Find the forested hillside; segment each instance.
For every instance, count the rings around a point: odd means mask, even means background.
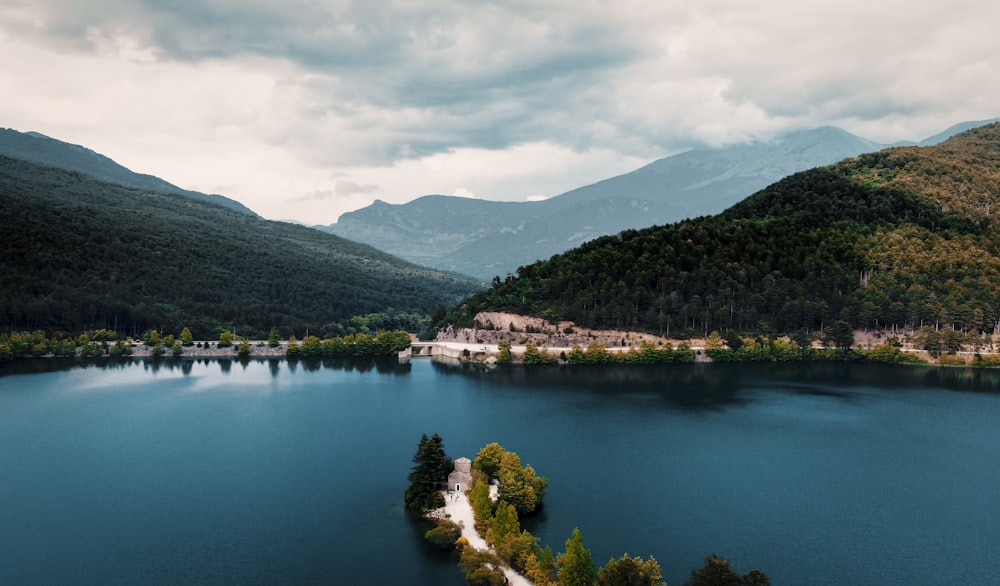
[[[178,194],[198,200],[209,202],[251,215],[257,215],[241,203],[218,194],[206,194],[183,189],[155,176],[133,172],[109,158],[83,146],[68,143],[34,132],[22,133],[12,129],[0,129],[0,155],[39,164],[82,173],[100,180],[142,190]]]
[[[239,334],[264,336],[272,325],[287,333],[334,335],[352,316],[372,314],[429,314],[442,304],[452,304],[475,289],[465,278],[422,268],[363,245],[298,225],[263,220],[248,214],[179,195],[133,189],[99,181],[82,174],[0,156],[0,307],[4,329],[78,331],[101,327],[132,335],[152,327],[175,332],[189,326],[197,337],[215,337],[220,327],[235,328]]]
[[[480,310],[507,311],[575,321],[584,326],[626,328],[679,335],[723,331],[812,332],[841,319],[854,326],[894,329],[928,326],[972,332],[994,332],[1000,322],[1000,233],[994,216],[1000,199],[1000,126],[994,124],[958,135],[938,146],[893,148],[793,175],[767,188],[720,214],[598,239],[551,259],[520,268],[516,275],[471,298],[464,307],[466,320]]]

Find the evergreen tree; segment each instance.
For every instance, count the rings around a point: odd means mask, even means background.
[[[405,493],[406,506],[415,510],[426,510],[442,506],[444,501],[440,491],[444,488],[449,470],[449,461],[444,451],[443,442],[440,436],[436,433],[430,437],[423,434],[420,441],[417,452],[413,458],[414,466],[408,477],[410,484]]]
[[[731,566],[729,560],[713,554],[706,558],[703,567],[692,570],[692,578],[686,582],[686,586],[770,586],[769,578],[763,571],[755,569],[742,576],[738,575]]]
[[[183,346],[193,346],[193,337],[191,332],[188,327],[184,327],[180,334],[180,340]]]
[[[666,582],[662,581],[661,569],[655,559],[651,557],[645,562],[639,557],[632,558],[626,553],[621,558],[609,560],[608,564],[601,568],[598,572],[595,584],[599,586],[666,586]]]
[[[218,342],[217,346],[220,348],[232,346],[233,340],[233,335],[229,330],[225,330],[220,333]]]
[[[724,559],[713,554],[705,559],[704,565],[700,568],[692,570],[692,578],[685,584],[689,586],[739,586],[739,576],[731,569],[729,560]]]
[[[280,343],[280,335],[278,329],[275,327],[271,327],[268,338],[268,346],[272,348],[278,347]]]
[[[501,500],[498,504],[491,529],[488,534],[489,542],[496,548],[500,547],[506,540],[518,537],[521,531],[517,512],[513,506]]]
[[[591,552],[583,546],[582,537],[578,528],[575,528],[570,539],[566,540],[566,551],[559,557],[557,578],[559,586],[594,586],[595,575]]]

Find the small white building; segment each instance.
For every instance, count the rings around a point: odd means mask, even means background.
[[[468,489],[472,482],[471,467],[472,462],[468,458],[462,457],[454,460],[454,471],[449,474],[447,483],[449,491],[453,491],[462,492]]]

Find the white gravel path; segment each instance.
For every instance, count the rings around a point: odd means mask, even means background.
[[[462,525],[462,536],[468,540],[471,546],[477,549],[493,551],[475,529],[473,509],[465,493],[445,492],[444,495],[446,504],[444,512],[451,520]],[[508,566],[503,566],[503,571],[509,583],[514,586],[531,586],[533,583],[525,577],[517,573]]]

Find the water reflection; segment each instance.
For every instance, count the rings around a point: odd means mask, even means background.
[[[369,373],[373,370],[379,374],[389,374],[396,375],[409,374],[413,368],[408,361],[400,362],[396,357],[326,357],[324,358],[296,358],[288,360],[289,368],[293,373],[297,365],[301,365],[306,371],[313,372],[323,368],[327,369],[342,370],[349,372]]]
[[[382,375],[407,375],[413,370],[410,362],[401,362],[395,357],[370,357],[306,359],[262,358],[243,357],[238,359],[203,357],[194,358],[172,357],[158,357],[143,359],[112,357],[99,357],[82,359],[56,357],[21,360],[0,365],[0,378],[7,376],[39,374],[62,371],[96,368],[104,370],[119,370],[137,367],[148,373],[177,372],[185,376],[191,376],[196,365],[207,367],[214,363],[222,374],[230,374],[235,361],[246,371],[252,363],[266,364],[272,378],[277,378],[284,364],[289,372],[294,374],[300,365],[309,373],[325,369],[364,373],[375,372]]]
[[[566,392],[589,393],[597,397],[612,395],[618,400],[657,398],[670,408],[689,410],[715,410],[748,404],[756,399],[755,389],[780,389],[793,393],[833,399],[853,403],[859,400],[858,394],[845,391],[859,387],[892,390],[932,387],[958,391],[1000,393],[1000,369],[966,368],[838,362],[635,365],[589,365],[530,367],[519,366],[493,367],[458,362],[434,361],[434,369],[441,375],[475,378],[482,384],[512,392],[530,389],[554,393]]]

